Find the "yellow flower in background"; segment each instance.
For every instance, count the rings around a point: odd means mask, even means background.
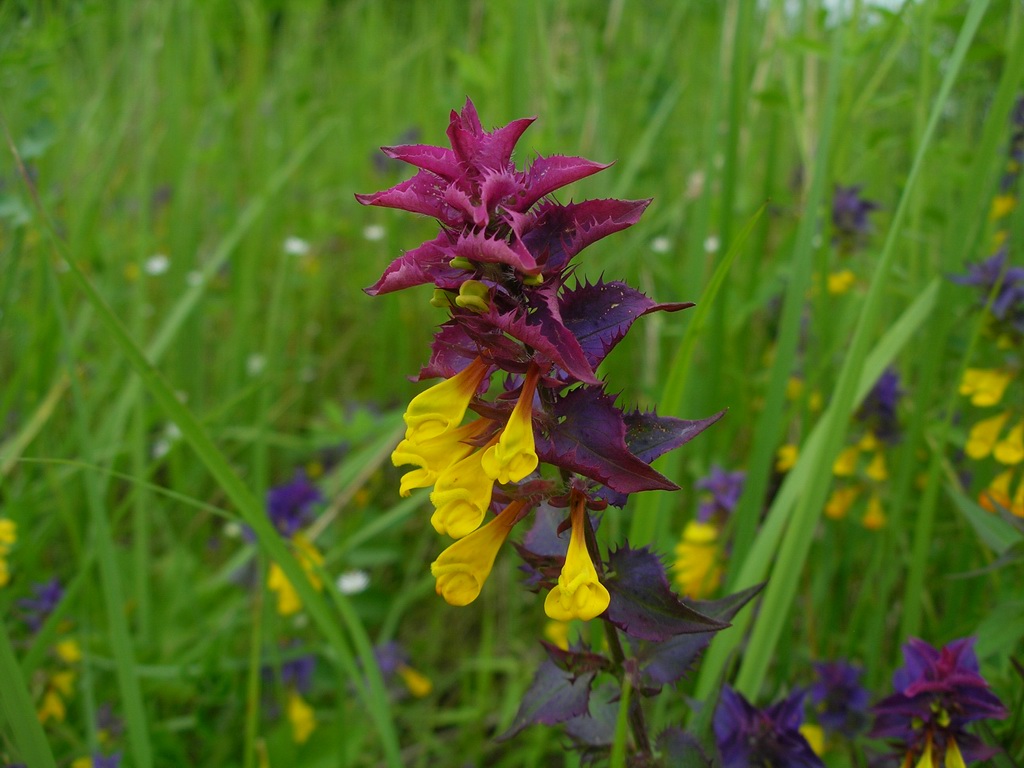
[[[509,504],[501,513],[488,523],[458,540],[441,553],[431,565],[431,572],[436,580],[436,592],[451,605],[464,606],[474,601],[478,596],[493,567],[498,551],[525,508],[525,503],[516,501]]]
[[[292,615],[300,611],[302,607],[301,599],[290,581],[277,563],[273,562],[270,566],[267,585],[269,589],[277,595],[277,608],[279,615],[284,616]],[[322,589],[322,582],[315,572],[315,568],[322,565],[324,560],[322,555],[308,539],[303,534],[296,534],[292,539],[296,550],[295,554],[312,586],[318,591]]]
[[[17,540],[17,525],[14,521],[7,518],[0,518],[0,556],[8,554]]]
[[[543,631],[544,637],[554,645],[562,650],[568,650],[569,646],[569,641],[570,623],[556,620],[549,620],[546,624]]]
[[[822,727],[818,725],[809,723],[804,723],[799,728],[799,732],[807,741],[813,752],[820,757],[826,753],[826,743],[824,731]]]
[[[681,540],[675,547],[674,579],[682,595],[701,600],[713,593],[721,585],[722,569],[719,548],[719,532],[716,526],[711,523],[691,520],[684,529]]]
[[[791,444],[785,444],[779,448],[776,454],[776,459],[775,468],[778,472],[783,473],[788,472],[795,464],[797,460],[799,451],[798,446]]]
[[[603,613],[610,603],[610,595],[600,581],[586,545],[584,530],[585,496],[573,490],[570,501],[571,534],[565,560],[557,583],[547,595],[544,607],[549,618],[561,621],[576,619],[588,621]]]
[[[1006,389],[1013,377],[1010,373],[997,369],[967,369],[960,384],[959,393],[970,398],[972,405],[983,407],[994,405],[1000,402]]]
[[[851,476],[855,473],[859,454],[859,450],[857,446],[850,446],[843,449],[837,457],[833,464],[832,470],[834,475],[841,477],[847,477]]]
[[[857,486],[845,486],[834,490],[825,505],[824,514],[831,519],[836,520],[843,519],[847,514],[851,506],[859,494],[860,490]]]
[[[1024,420],[1013,427],[1006,437],[994,446],[993,455],[997,461],[1005,465],[1015,465],[1024,460]]]
[[[70,638],[58,642],[54,648],[57,657],[62,661],[68,664],[73,664],[81,661],[82,657],[80,646],[76,640]]]
[[[870,479],[881,482],[889,478],[885,456],[880,450],[875,455],[866,470],[866,474]]]
[[[1004,426],[1009,417],[1009,413],[1002,413],[978,422],[971,428],[965,448],[966,453],[971,459],[979,460],[988,456],[993,450]]]
[[[402,679],[410,693],[417,698],[423,698],[429,695],[433,689],[433,685],[431,680],[419,671],[407,665],[403,664],[397,668],[396,672]]]
[[[993,197],[992,206],[990,212],[990,219],[994,221],[1004,217],[1013,211],[1016,206],[1016,200],[1012,194],[1004,194]]]
[[[292,730],[292,736],[295,743],[304,744],[309,738],[316,727],[316,719],[314,710],[295,689],[291,689],[288,693],[286,708],[286,715]]]
[[[827,292],[833,296],[845,294],[856,284],[856,275],[850,270],[846,269],[838,272],[829,274],[827,278]]]
[[[876,531],[881,529],[887,524],[887,518],[882,507],[881,501],[877,494],[873,494],[869,500],[865,514],[862,520],[862,524],[867,530]]]

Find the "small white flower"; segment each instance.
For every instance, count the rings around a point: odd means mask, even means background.
[[[368,573],[362,570],[353,570],[341,574],[338,578],[336,583],[338,589],[342,594],[347,595],[358,594],[366,590],[370,583],[370,579]]]
[[[366,240],[371,241],[378,241],[384,238],[386,231],[383,226],[376,224],[372,224],[366,226],[363,230],[363,235]]]
[[[653,252],[660,254],[666,253],[671,249],[672,245],[671,239],[665,236],[660,236],[653,239],[650,244],[650,247]]]
[[[707,253],[716,253],[719,249],[720,245],[720,241],[718,237],[714,235],[709,235],[704,242],[704,248]]]
[[[223,527],[223,535],[228,538],[237,539],[241,537],[242,533],[242,527],[237,521],[228,521]]]
[[[202,273],[196,270],[187,272],[186,279],[187,284],[191,287],[195,287],[201,285],[204,280]]]
[[[168,256],[158,253],[148,258],[145,262],[143,268],[146,273],[151,276],[158,276],[167,272],[170,267],[170,260]]]
[[[703,170],[696,170],[689,175],[687,179],[686,194],[687,199],[697,199],[702,195],[705,187],[705,174]]]
[[[180,429],[176,423],[170,422],[166,424],[164,431],[164,435],[166,439],[173,442],[181,438],[182,434]]]
[[[249,376],[256,377],[264,370],[266,363],[266,359],[264,355],[258,353],[254,353],[247,358],[246,365],[246,370]]]
[[[158,438],[153,444],[151,450],[152,458],[159,459],[165,456],[170,450],[171,446],[171,442],[164,438]]]
[[[301,256],[307,254],[310,250],[310,245],[307,241],[295,236],[289,236],[284,240],[283,247],[286,254],[296,256]]]

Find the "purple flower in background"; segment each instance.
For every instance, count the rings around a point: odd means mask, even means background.
[[[122,756],[120,752],[115,752],[106,756],[98,752],[93,754],[92,759],[92,768],[120,768]]]
[[[815,663],[817,680],[810,690],[811,700],[816,709],[818,722],[828,731],[852,739],[867,728],[868,719],[869,693],[861,684],[863,669],[842,661]]]
[[[22,612],[22,618],[27,627],[33,632],[38,632],[49,616],[57,606],[63,596],[64,591],[58,579],[55,577],[47,581],[36,583],[31,586],[33,596],[20,599],[18,604]]]
[[[992,256],[978,263],[968,265],[967,273],[949,276],[951,280],[960,284],[978,287],[980,293],[979,300],[981,306],[987,306],[990,296],[998,284],[998,292],[993,298],[989,311],[997,324],[1005,324],[1019,333],[1024,333],[1024,267],[1007,265],[1007,251],[1004,246]]]
[[[316,657],[312,654],[307,654],[281,664],[281,680],[284,685],[291,686],[300,693],[306,693],[311,689],[312,679],[316,664]]]
[[[962,765],[969,761],[985,759],[997,752],[963,729],[972,721],[988,718],[1004,718],[1008,712],[980,674],[977,659],[973,649],[975,638],[969,637],[951,642],[940,650],[917,638],[911,638],[903,647],[905,663],[893,676],[894,693],[874,706],[875,722],[870,735],[875,738],[890,739],[907,763],[925,766]]]
[[[271,488],[267,494],[267,506],[268,514],[274,527],[284,536],[289,538],[310,521],[313,505],[323,500],[321,492],[308,478],[304,472],[297,470],[292,481]]]
[[[756,708],[729,686],[724,686],[714,717],[714,730],[723,768],[748,768],[752,766],[770,766],[774,768],[824,768],[824,764],[799,730],[803,720],[804,691],[798,691],[783,700],[764,709]]]
[[[899,440],[900,430],[897,408],[899,401],[903,394],[900,384],[900,375],[890,368],[885,370],[865,399],[857,413],[857,418],[871,429],[877,438],[891,444]]]
[[[742,492],[745,479],[745,472],[741,470],[727,472],[717,465],[713,465],[705,477],[697,481],[696,486],[699,490],[707,491],[709,495],[699,504],[698,519],[702,522],[707,522],[715,519],[719,522],[723,520],[733,512],[738,502]]]
[[[861,196],[861,184],[847,187],[836,185],[833,198],[832,213],[832,222],[835,234],[834,241],[849,250],[863,242],[872,230],[868,217],[871,212],[879,208],[878,204]]]

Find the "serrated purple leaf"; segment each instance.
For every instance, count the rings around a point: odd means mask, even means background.
[[[540,304],[530,313],[515,311],[501,314],[496,311],[481,316],[482,320],[486,321],[530,347],[578,381],[596,385],[600,384],[574,337],[558,320],[553,317],[546,306]]]
[[[462,225],[462,217],[459,212],[442,202],[444,191],[448,185],[445,180],[427,171],[419,171],[415,176],[388,189],[375,193],[354,195],[359,203],[366,205],[393,208],[426,215],[434,218],[449,227],[458,227]]]
[[[405,162],[435,174],[450,181],[458,175],[460,171],[457,157],[451,149],[437,146],[417,144],[415,145],[405,145],[381,147],[381,151],[390,158]]]
[[[596,687],[592,692],[587,714],[576,717],[566,721],[563,726],[566,732],[576,743],[590,747],[606,747],[613,744],[616,718],[619,707],[619,689],[608,682]]]
[[[561,317],[565,325],[574,335],[583,349],[591,366],[596,369],[615,345],[625,336],[634,321],[641,316],[657,311],[676,311],[691,307],[692,303],[660,304],[622,282],[615,281],[607,283],[600,281],[592,285],[588,283],[578,285],[573,289],[563,291],[559,298]]]
[[[659,557],[647,548],[633,549],[627,545],[609,554],[609,572],[603,582],[612,597],[605,618],[631,637],[656,642],[663,642],[679,635],[712,632],[728,627],[728,623],[700,613],[685,603],[671,590],[664,565]]]
[[[548,424],[536,441],[536,452],[542,461],[570,470],[608,486],[615,491],[626,494],[648,490],[677,490],[677,486],[630,452],[626,444],[626,428],[621,411],[614,406],[613,399],[595,387],[580,387],[570,391],[556,401],[554,408],[554,420]]]
[[[512,217],[525,246],[533,253],[544,274],[548,275],[561,272],[571,259],[589,245],[606,236],[627,228],[638,221],[650,200],[633,201],[610,199],[597,199],[563,205],[551,203],[539,207],[536,212],[524,217]]]
[[[467,333],[461,324],[450,320],[440,326],[433,339],[431,356],[428,364],[420,370],[417,380],[423,380],[433,378],[450,378],[467,367],[479,354],[479,346]]]
[[[661,643],[634,643],[636,658],[641,668],[641,680],[644,687],[656,690],[664,685],[673,683],[684,676],[711,641],[711,634],[679,635]],[[757,595],[765,585],[761,584],[714,601],[692,601],[691,606],[704,615],[723,622],[730,622],[738,611]]]
[[[559,668],[549,659],[545,659],[538,669],[533,681],[525,694],[511,726],[495,740],[502,741],[508,740],[531,724],[553,725],[587,713],[591,687],[596,673],[591,673],[575,676]]]
[[[459,286],[466,278],[467,274],[465,270],[450,268],[449,263],[453,256],[449,237],[443,232],[436,239],[424,243],[391,262],[377,283],[363,290],[368,294],[374,296],[422,284],[432,284],[441,289],[457,291]]]
[[[606,169],[611,166],[578,157],[554,155],[546,157],[538,157],[530,166],[525,175],[525,191],[514,203],[513,208],[523,213],[543,197],[568,184]]]
[[[656,742],[658,752],[664,756],[673,768],[711,768],[715,765],[714,758],[705,751],[697,738],[677,727],[664,730],[659,736]]]
[[[575,648],[563,649],[546,641],[541,641],[542,645],[553,663],[563,670],[577,676],[588,673],[597,672],[610,669],[612,665],[609,659],[601,654],[592,651],[585,646]]]

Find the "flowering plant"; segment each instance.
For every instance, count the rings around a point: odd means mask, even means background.
[[[451,605],[465,606],[478,598],[505,538],[534,509],[535,525],[517,548],[525,560],[529,588],[547,591],[543,609],[554,621],[605,619],[609,656],[579,644],[571,649],[552,646],[507,737],[531,723],[566,723],[567,732],[588,749],[607,747],[612,729],[593,726],[606,710],[589,698],[596,675],[610,671],[648,694],[681,677],[709,639],[757,590],[707,604],[685,605],[671,590],[663,562],[650,550],[623,547],[601,556],[594,525],[607,505],[624,506],[631,493],[674,489],[678,486],[650,466],[657,457],[688,442],[723,415],[693,421],[663,416],[653,411],[622,411],[595,371],[637,319],[652,312],[685,310],[690,303],[658,303],[622,282],[579,279],[573,260],[588,244],[634,225],[651,201],[602,199],[563,204],[550,197],[557,189],[609,167],[577,156],[538,157],[522,171],[510,159],[515,145],[533,119],[520,119],[491,132],[484,130],[471,100],[460,113],[452,112],[447,134],[451,148],[423,145],[383,147],[384,154],[419,168],[413,177],[387,190],[356,197],[362,203],[430,215],[441,224],[438,235],[394,260],[367,293],[377,295],[420,285],[433,285],[432,305],[447,310],[419,379],[443,379],[413,398],[405,412],[406,433],[391,457],[396,466],[412,466],[401,478],[400,495],[431,487],[432,526],[455,541],[431,565],[438,593]],[[636,700],[629,709],[635,753],[652,754]],[[634,657],[627,662],[618,631],[631,635]]]

